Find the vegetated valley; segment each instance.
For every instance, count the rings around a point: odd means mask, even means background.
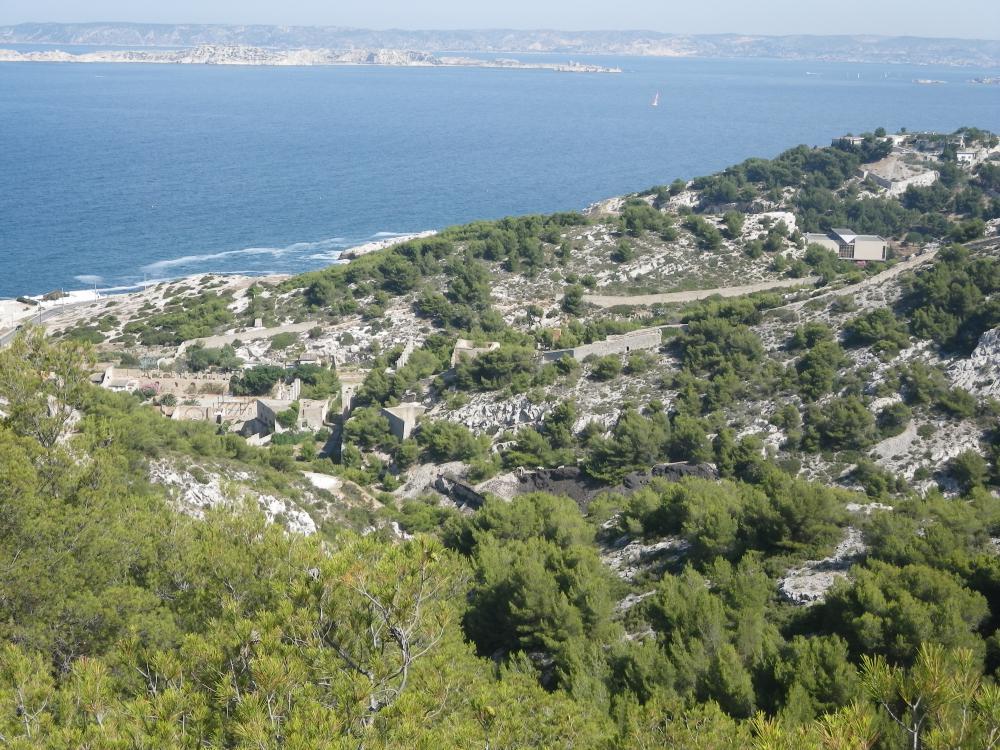
[[[968,127],[954,134],[872,134],[742,163],[715,175],[606,201],[581,213],[520,217],[456,227],[291,279],[200,276],[78,306],[18,334],[0,358],[0,744],[14,748],[419,748],[989,748],[1000,744],[1000,510],[997,430],[1000,413],[1000,166],[996,136]],[[905,186],[886,185],[876,170],[888,158],[935,177]],[[847,258],[872,237],[886,240],[884,259]]]

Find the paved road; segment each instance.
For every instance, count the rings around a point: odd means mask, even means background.
[[[0,336],[0,349],[10,344],[18,332],[20,328],[29,325],[40,325],[68,310],[86,304],[92,304],[95,300],[87,300],[85,301],[70,303],[46,309],[35,314],[28,318],[24,318],[17,322],[16,327],[1,335]]]
[[[646,295],[622,296],[584,295],[582,301],[604,308],[622,305],[631,306],[646,306],[655,304],[689,302],[705,299],[712,296],[735,297],[773,289],[812,285],[820,281],[819,277],[811,276],[802,278],[766,281],[743,286],[684,291]]]

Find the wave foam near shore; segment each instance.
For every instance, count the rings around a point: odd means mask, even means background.
[[[290,256],[299,256],[309,260],[337,261],[348,250],[355,256],[414,238],[427,236],[429,232],[413,233],[378,232],[363,240],[352,240],[341,236],[312,242],[298,242],[282,247],[254,247],[203,254],[193,254],[153,262],[142,267],[142,271],[148,273],[157,273],[173,268],[203,264],[213,261],[242,256],[269,256],[275,258]]]

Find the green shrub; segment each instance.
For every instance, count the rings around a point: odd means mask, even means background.
[[[262,365],[244,370],[238,375],[232,378],[230,385],[230,390],[234,396],[264,396],[270,394],[275,385],[284,377],[285,371],[282,367],[267,365]]]
[[[684,228],[691,232],[696,238],[699,248],[710,251],[719,249],[723,243],[723,238],[721,232],[712,224],[707,221],[702,217],[695,215],[691,215],[684,219],[683,224]]]
[[[621,375],[622,371],[622,365],[620,356],[616,355],[608,355],[595,359],[591,364],[591,377],[598,381],[604,382],[612,380]]]
[[[488,451],[491,440],[486,436],[476,436],[463,425],[446,421],[424,421],[415,434],[416,441],[422,448],[427,459],[435,462],[466,461],[481,457]]]
[[[538,369],[534,351],[525,347],[503,346],[498,349],[484,353],[472,360],[463,360],[455,368],[456,386],[466,391],[474,389],[488,391],[509,387],[518,392],[523,392],[530,387],[532,378]]]
[[[906,428],[912,417],[912,410],[903,403],[899,402],[886,407],[877,415],[877,424],[881,437],[885,438],[895,436],[901,434]]]
[[[582,314],[584,309],[583,296],[584,291],[582,286],[576,284],[572,284],[565,289],[561,304],[561,309],[568,314],[578,316]]]
[[[834,450],[860,450],[869,446],[874,442],[875,432],[875,420],[863,402],[853,396],[834,399],[819,406],[812,406],[806,413],[803,446],[815,451],[824,448]]]
[[[270,351],[280,351],[286,349],[298,342],[298,335],[291,332],[282,332],[270,338]]]
[[[849,321],[845,327],[845,341],[850,346],[870,346],[875,353],[892,357],[909,345],[909,335],[905,324],[891,311],[885,308],[880,308],[863,314]]]
[[[626,371],[631,375],[637,375],[642,374],[650,370],[655,364],[655,357],[648,352],[642,351],[637,351],[629,354],[626,361]]]
[[[295,402],[287,409],[276,414],[275,418],[277,423],[285,429],[290,429],[296,425],[299,415],[299,406],[297,402]]]
[[[201,343],[190,345],[185,352],[185,360],[188,368],[194,372],[201,372],[214,367],[227,372],[234,371],[240,368],[242,361],[236,355],[234,347],[228,344],[220,348],[207,348]]]

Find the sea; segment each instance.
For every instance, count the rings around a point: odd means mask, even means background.
[[[529,70],[338,67],[288,68],[98,64],[0,63],[0,297],[84,288],[120,291],[152,281],[213,272],[258,274],[296,273],[329,265],[349,246],[481,219],[583,208],[599,199],[716,171],[751,156],[772,157],[795,144],[828,144],[834,136],[878,128],[951,131],[965,124],[1000,131],[1000,86],[972,84],[973,77],[1000,75],[1000,71],[944,67],[783,61],[585,57],[582,61],[623,68],[622,74],[584,74]],[[567,56],[520,56],[523,61],[565,62]]]

